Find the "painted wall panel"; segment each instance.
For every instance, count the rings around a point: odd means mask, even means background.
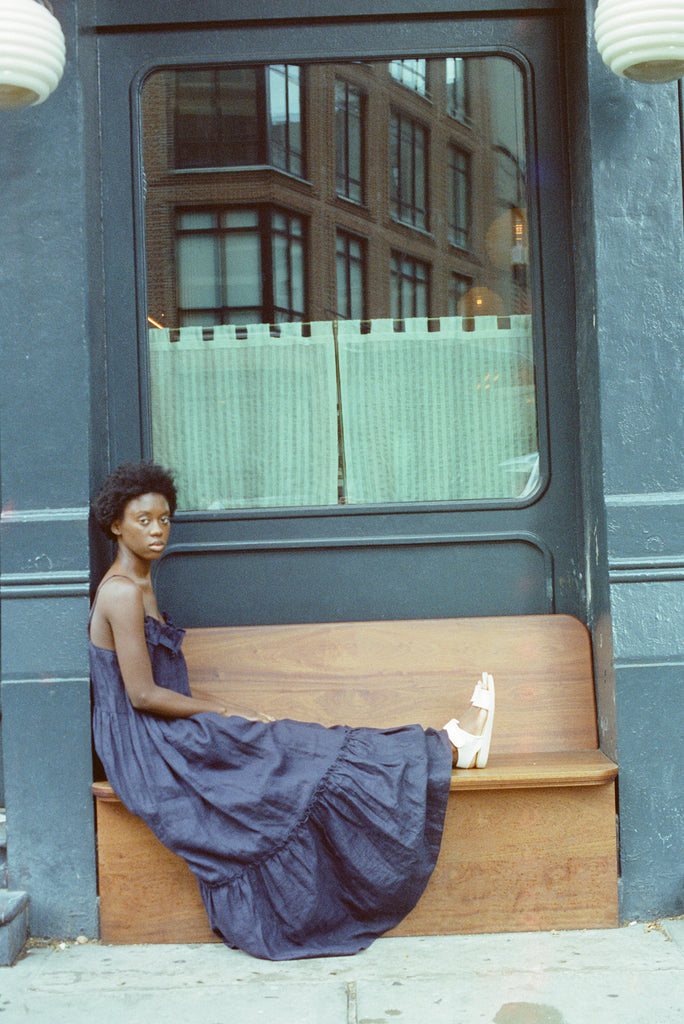
[[[0,235],[4,245],[0,266],[0,501],[3,511],[0,557],[2,565],[1,598],[2,737],[8,831],[9,885],[29,893],[32,933],[55,936],[98,933],[91,791],[92,764],[86,631],[88,559],[86,508],[89,497],[89,384],[90,286],[88,270],[85,152],[97,137],[85,130],[80,34],[89,0],[57,0],[54,6],[67,40],[67,64],[62,83],[44,104],[2,116],[0,144]]]
[[[682,507],[684,500],[684,345],[682,175],[680,92],[676,83],[649,87],[617,78],[602,64],[590,35],[594,5],[587,0],[591,181],[594,210],[596,325],[599,354],[601,433],[610,579],[610,598],[615,657],[621,851],[621,917],[631,920],[682,912],[683,781],[681,771],[683,666],[682,659],[683,584]]]
[[[68,677],[78,673],[84,674],[87,665],[84,653],[88,613],[88,601],[86,595],[79,597],[39,597],[4,600],[2,618],[2,635],[3,651],[2,670],[4,680],[40,678],[50,679]]]
[[[681,750],[684,733],[684,661],[674,665],[648,664],[621,667],[617,668],[619,749],[621,903],[621,918],[626,921],[676,915],[684,913],[684,792],[681,769]]]
[[[684,583],[675,581],[653,582],[613,584],[611,596],[613,612],[613,624],[616,661],[658,662],[670,659],[684,659]]]
[[[605,489],[607,494],[681,491],[684,486],[682,439],[684,435],[684,308],[682,288],[684,264],[679,97],[676,82],[655,87],[620,80],[605,69],[596,54],[597,68],[593,79],[592,102],[598,280],[597,324],[601,350],[601,386],[604,447]]]
[[[642,565],[684,567],[684,491],[635,494],[609,495],[606,501],[611,563],[617,569],[637,569]],[[684,453],[680,451],[680,461],[684,461]]]
[[[245,547],[185,550],[171,547],[159,566],[157,588],[160,602],[180,625],[190,626],[341,621],[547,613],[552,610],[550,558],[542,548],[529,541],[504,540],[462,543],[424,539],[418,542],[373,543],[330,546],[326,544]],[[499,567],[495,588],[491,581],[493,550]]]
[[[28,892],[30,899],[30,926],[32,935],[72,937],[97,935],[97,917],[94,845],[92,841],[94,826],[90,785],[92,780],[90,730],[84,727],[89,719],[89,679],[39,680],[2,684],[3,707],[2,728],[6,775],[9,888]]]

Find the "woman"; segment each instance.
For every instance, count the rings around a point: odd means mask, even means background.
[[[493,680],[485,673],[460,724],[454,719],[440,732],[415,725],[388,730],[333,727],[270,718],[267,713],[193,697],[181,648],[183,633],[158,611],[150,571],[165,549],[177,502],[173,476],[157,465],[144,463],[121,466],[106,481],[92,510],[99,526],[117,542],[117,556],[100,584],[90,616],[90,646],[95,746],[114,790],[131,812],[140,816],[164,844],[184,858],[196,876],[212,928],[226,944],[272,960],[358,952],[411,911],[422,892],[437,860],[452,765],[469,767],[486,765],[494,710]]]

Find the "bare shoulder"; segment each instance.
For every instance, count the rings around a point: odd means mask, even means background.
[[[111,574],[104,577],[98,589],[98,603],[103,602],[107,604],[114,603],[120,600],[129,601],[142,601],[142,595],[140,587],[130,577],[117,574]]]
[[[144,615],[144,605],[142,592],[139,586],[130,578],[120,575],[111,575],[104,578],[98,591],[95,614],[99,613],[104,620],[110,623],[122,622],[141,621]]]

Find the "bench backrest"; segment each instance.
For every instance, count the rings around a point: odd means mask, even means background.
[[[340,623],[189,629],[184,644],[193,692],[224,696],[237,704],[273,715],[320,723],[389,727],[414,722],[438,728],[464,708],[483,669],[494,674],[496,685],[496,750],[502,754],[597,749],[598,741],[590,637],[584,625],[568,615],[508,617]]]

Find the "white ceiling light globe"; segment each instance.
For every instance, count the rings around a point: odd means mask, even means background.
[[[616,75],[645,83],[655,84],[671,81],[684,76],[684,0],[599,0],[594,19],[594,28],[597,47],[605,63]]]
[[[65,64],[66,52],[64,35],[57,19],[40,0],[0,0],[0,110],[14,110],[41,103],[55,90],[62,76]]]

